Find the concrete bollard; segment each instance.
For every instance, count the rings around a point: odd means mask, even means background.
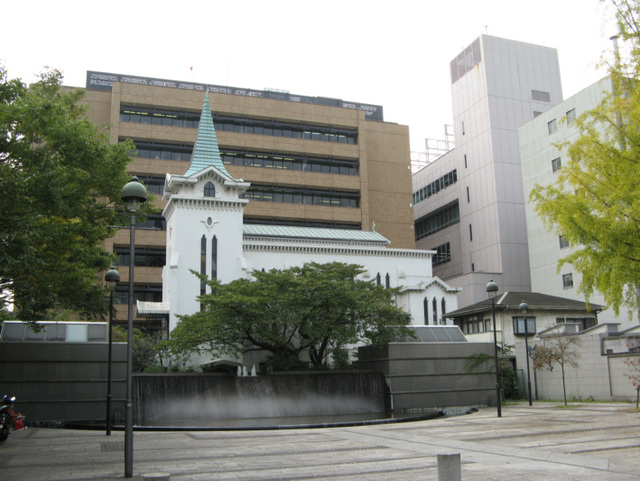
[[[438,481],[461,481],[461,468],[460,454],[437,454],[438,476]]]
[[[143,480],[164,481],[170,481],[170,473],[160,472],[155,472],[153,473],[146,473],[141,475],[141,479]]]

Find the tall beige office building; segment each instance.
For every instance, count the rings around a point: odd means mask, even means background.
[[[85,102],[90,105],[89,118],[99,127],[108,126],[111,142],[133,139],[138,155],[129,167],[155,196],[157,211],[136,229],[135,295],[138,300],[158,302],[162,300],[162,268],[165,264],[166,236],[161,197],[166,173],[183,175],[189,166],[205,92],[208,91],[222,160],[229,174],[252,184],[244,197],[251,200],[245,210],[244,223],[344,229],[374,230],[389,239],[393,248],[415,248],[413,225],[412,194],[408,127],[383,121],[383,107],[320,97],[308,97],[281,92],[252,90],[88,71]],[[115,293],[119,321],[126,318],[129,253],[129,230],[123,228],[107,244],[106,248],[118,254],[121,284]],[[161,328],[161,319],[139,319],[135,322],[152,330]]]

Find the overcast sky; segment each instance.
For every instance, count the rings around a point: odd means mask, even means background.
[[[449,62],[482,33],[552,47],[558,50],[565,99],[605,76],[595,68],[603,52],[612,48],[610,38],[615,32],[610,4],[594,0],[451,0],[447,1],[421,0],[306,0],[206,0],[50,1],[23,0],[2,3],[3,24],[0,30],[0,59],[11,77],[18,77],[30,84],[45,65],[62,70],[67,85],[84,87],[88,70],[180,80],[255,89],[278,89],[301,95],[330,97],[383,106],[385,121],[409,125],[412,150],[423,150],[425,138],[443,138],[445,123],[452,123]]]

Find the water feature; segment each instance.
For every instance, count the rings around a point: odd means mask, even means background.
[[[388,391],[383,373],[349,371],[340,372],[285,373],[262,376],[235,376],[212,374],[144,374],[134,376],[134,417],[136,425],[157,426],[231,427],[299,425],[354,422],[365,420],[389,418]]]

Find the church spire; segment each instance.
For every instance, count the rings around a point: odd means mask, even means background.
[[[212,166],[228,177],[232,178],[225,168],[220,155],[216,133],[210,108],[208,92],[206,92],[203,106],[199,123],[197,138],[192,154],[189,168],[184,175],[185,178],[200,172],[208,167]]]

